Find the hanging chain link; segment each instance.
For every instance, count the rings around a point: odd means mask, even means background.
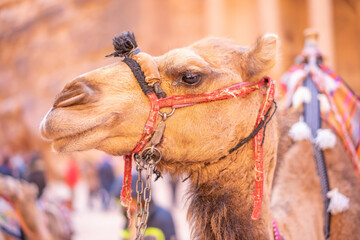
[[[137,212],[136,217],[136,240],[142,239],[145,233],[147,227],[147,223],[149,216],[149,209],[152,196],[151,189],[152,174],[153,174],[155,169],[155,165],[161,160],[161,152],[154,146],[147,148],[142,152],[140,156],[135,156],[135,161],[137,165],[138,179],[136,184],[137,202],[136,208]],[[146,171],[145,182],[145,189],[144,186],[144,182],[142,179],[142,171],[144,170]]]
[[[140,233],[142,232],[141,230],[144,226],[145,225],[143,222],[143,208],[142,203],[143,185],[143,181],[141,177],[141,175],[142,169],[138,166],[136,166],[136,167],[138,174],[138,179],[136,185],[137,200],[136,209],[136,219],[135,223],[136,229],[136,234],[137,238],[135,239],[141,239],[141,237],[142,237]]]
[[[146,174],[145,187],[144,189],[144,184],[142,179],[141,177],[141,173],[143,169],[139,166],[137,166],[138,178],[136,186],[137,198],[137,203],[136,208],[137,212],[136,217],[136,240],[138,240],[142,239],[145,233],[147,226],[147,222],[149,215],[149,208],[151,200],[152,195],[151,194],[151,179],[153,172],[154,168],[154,164],[150,164],[143,170],[146,170]],[[144,201],[144,205],[143,207],[143,203]]]
[[[165,129],[165,121],[167,117],[172,115],[174,111],[168,115],[166,113],[160,114],[163,119],[159,123],[156,130],[153,135],[151,141],[152,146],[147,148],[143,150],[140,156],[136,155],[134,156],[134,160],[136,164],[136,168],[138,175],[138,179],[136,183],[137,202],[136,207],[136,220],[135,224],[136,228],[136,240],[140,240],[143,239],[147,227],[147,223],[149,216],[149,209],[152,196],[151,189],[151,182],[153,173],[159,174],[155,168],[156,164],[161,160],[162,156],[161,151],[155,147],[160,143]],[[144,186],[144,182],[142,179],[142,170],[146,171],[145,182],[145,189]]]

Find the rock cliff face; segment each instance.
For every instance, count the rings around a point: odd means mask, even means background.
[[[31,95],[42,100],[43,104],[49,106],[48,97],[53,98],[55,93],[62,87],[64,82],[81,73],[95,67],[109,63],[112,60],[104,60],[103,56],[111,50],[111,39],[115,33],[125,28],[124,23],[115,12],[120,8],[121,2],[125,3],[129,1],[93,1],[77,0],[73,1],[63,0],[9,0],[0,4],[0,47],[1,51],[0,58],[0,95],[2,99],[19,94],[23,95]],[[122,17],[128,22],[132,22],[130,14]]]
[[[21,114],[17,113],[18,118],[23,116],[31,131],[37,132],[39,122],[50,106],[56,93],[63,87],[64,83],[85,71],[108,64],[115,60],[102,58],[112,50],[111,41],[113,35],[135,22],[130,14],[118,16],[117,10],[131,1],[106,0],[102,1],[80,0],[4,0],[0,4],[0,103],[7,104],[6,100],[15,98],[19,109],[24,112]]]

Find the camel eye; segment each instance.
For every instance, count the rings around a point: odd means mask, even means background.
[[[184,72],[182,78],[182,82],[189,85],[194,85],[198,83],[201,79],[201,75],[198,73],[194,73],[189,71],[185,71],[187,72]]]

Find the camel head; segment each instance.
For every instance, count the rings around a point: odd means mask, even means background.
[[[53,147],[57,152],[67,152],[94,149],[101,150],[113,155],[127,155],[134,148],[141,135],[150,110],[150,101],[144,94],[129,67],[123,62],[119,61],[111,65],[83,74],[70,81],[56,97],[53,105],[41,123],[40,129],[43,137],[52,141]],[[168,96],[174,95],[197,94],[214,91],[241,82],[255,82],[260,80],[275,64],[277,37],[273,35],[263,35],[252,47],[241,47],[228,40],[216,38],[209,38],[201,40],[187,47],[172,50],[162,56],[154,57],[161,79],[161,87]],[[176,110],[175,114],[166,120],[166,128],[161,142],[158,146],[162,153],[164,163],[193,163],[202,162],[221,157],[241,139],[248,136],[253,129],[259,109],[265,97],[258,91],[254,91],[246,96],[199,104]],[[171,109],[161,109],[162,112],[170,112]]]

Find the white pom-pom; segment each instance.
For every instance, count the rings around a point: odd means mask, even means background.
[[[327,211],[334,215],[335,214],[340,213],[348,209],[349,209],[349,198],[339,192],[337,188],[335,188],[327,193],[327,197],[331,200],[330,201]]]
[[[305,78],[306,76],[306,74],[304,70],[302,69],[298,69],[291,73],[286,74],[283,82],[287,85],[287,90],[291,92],[295,89],[299,81]]]
[[[289,135],[294,141],[309,140],[313,139],[312,138],[311,131],[307,124],[305,123],[306,122],[300,121],[296,123],[290,128]]]
[[[318,96],[317,97],[320,103],[320,109],[321,113],[325,113],[324,114],[328,113],[331,109],[331,107],[328,99],[326,95],[324,94],[318,94]]]
[[[327,149],[332,148],[335,146],[336,142],[336,137],[332,132],[330,129],[318,129],[317,131],[317,135],[315,139],[315,143],[319,148],[323,150]]]
[[[336,90],[338,86],[337,82],[330,76],[327,74],[325,74],[323,80],[324,78],[324,86],[327,93],[330,93]]]
[[[293,95],[292,102],[292,106],[296,109],[301,105],[304,103],[310,103],[311,99],[311,94],[310,90],[307,87],[301,86],[300,85]]]

